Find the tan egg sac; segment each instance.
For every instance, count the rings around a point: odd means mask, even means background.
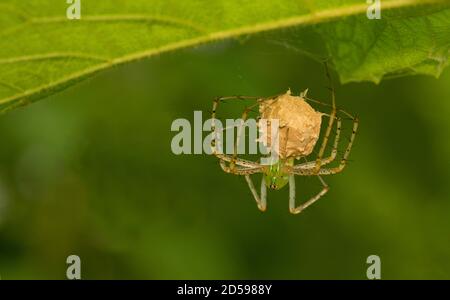
[[[259,108],[261,120],[265,119],[269,121],[267,126],[260,126],[261,134],[260,139],[266,147],[271,147],[270,122],[271,119],[278,119],[280,128],[279,131],[279,151],[277,151],[280,158],[300,157],[309,155],[312,151],[319,137],[320,133],[321,121],[322,113],[315,111],[301,96],[292,96],[289,89],[285,94],[281,95],[276,98],[262,102]]]

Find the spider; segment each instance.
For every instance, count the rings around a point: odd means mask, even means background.
[[[295,115],[290,115],[289,119],[284,121],[289,122],[293,120],[308,121],[307,112],[316,119],[316,128],[311,129],[314,122],[305,127],[301,122],[293,146],[290,137],[290,127],[280,123],[281,140],[285,147],[280,150],[280,159],[269,164],[263,164],[237,157],[236,144],[232,155],[219,153],[216,148],[216,137],[213,137],[211,144],[212,152],[219,160],[221,168],[227,173],[244,176],[259,209],[264,212],[267,207],[267,187],[272,190],[278,190],[289,184],[289,211],[293,214],[298,214],[315,202],[328,192],[329,187],[323,179],[321,175],[332,175],[342,172],[346,165],[358,128],[359,120],[343,110],[336,108],[334,87],[326,65],[325,68],[330,83],[331,105],[308,97],[307,90],[301,93],[299,97],[292,97],[290,92],[267,98],[248,96],[236,96],[218,97],[213,101],[212,118],[212,131],[215,131],[216,112],[221,102],[228,100],[252,100],[257,102],[245,108],[241,120],[246,121],[249,114],[255,107],[259,106],[260,112],[259,118],[264,114],[269,117],[273,115],[273,106],[278,105],[280,109],[292,111],[292,107],[287,107],[284,98],[289,97],[290,101],[299,101],[300,109]],[[317,176],[322,186],[322,190],[304,203],[297,206],[296,201],[295,175],[304,176]],[[325,167],[336,159],[340,136],[342,118],[337,115],[338,111],[353,120],[352,133],[342,158],[336,167]],[[307,161],[306,157],[311,153],[319,137],[322,116],[328,117],[328,123],[316,158],[312,161]],[[336,122],[336,131],[330,156],[324,157],[325,152],[332,129]],[[263,173],[259,195],[249,175]],[[330,113],[316,112],[307,102],[311,102],[332,108]],[[298,142],[308,141],[307,147],[300,148],[302,151],[294,153],[288,149],[288,145],[299,148]],[[306,160],[302,163],[294,164],[298,159]],[[238,130],[237,142],[240,137],[241,126]]]

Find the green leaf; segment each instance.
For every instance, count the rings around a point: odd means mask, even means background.
[[[359,81],[372,81],[378,83],[382,78],[407,74],[426,74],[438,77],[447,65],[450,52],[450,9],[424,13],[422,6],[419,16],[415,11],[407,12],[404,17],[399,18],[395,13],[387,13],[385,18],[376,22],[367,22],[357,16],[349,18],[345,21],[332,24],[324,24],[319,30],[325,38],[329,51],[332,56],[342,82]]]
[[[289,29],[300,32],[305,28],[312,28],[323,40],[343,82],[367,80],[378,82],[386,75],[397,75],[405,72],[429,74],[438,76],[448,64],[450,44],[450,4],[448,0],[382,0],[382,20],[369,20],[366,16],[367,4],[361,0],[324,0],[320,1],[302,0],[251,0],[81,0],[81,20],[70,20],[66,18],[67,1],[43,0],[26,1],[20,0],[3,0],[0,4],[0,113],[37,100],[70,86],[101,71],[126,63],[178,49],[245,35],[276,31],[281,39]],[[286,37],[286,43],[298,43]]]

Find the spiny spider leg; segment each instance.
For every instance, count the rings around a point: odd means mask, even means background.
[[[249,175],[245,175],[245,178],[252,193],[259,209],[264,212],[266,210],[267,204],[267,188],[265,183],[264,176],[262,179],[261,186],[261,190],[260,197],[259,197],[252,180]]]
[[[352,148],[359,124],[359,120],[356,116],[354,119],[352,133],[348,144],[343,157],[340,162],[339,166],[332,168],[320,168],[319,171],[316,171],[316,166],[308,166],[296,169],[292,169],[292,173],[296,175],[310,176],[315,175],[330,175],[334,174],[339,173],[345,168],[350,152]]]
[[[226,161],[225,161],[221,159],[220,161],[220,165],[223,171],[227,173],[229,173],[237,175],[247,175],[259,173],[263,172],[264,166],[254,167],[240,167],[236,166],[236,161],[233,166],[227,165]]]
[[[225,97],[220,97],[216,98],[213,102],[212,119],[211,129],[213,132],[213,137],[211,142],[212,154],[219,158],[221,162],[222,169],[227,172],[234,167],[234,165],[242,166],[244,167],[255,168],[261,166],[257,163],[244,160],[238,158],[235,149],[233,156],[222,154],[217,151],[216,144],[216,126],[215,122],[216,118],[216,112],[220,102],[227,100],[256,100],[261,97],[249,96],[227,96]],[[231,167],[226,166],[226,165],[222,160],[229,162],[231,165]],[[236,142],[235,147],[236,149]]]
[[[317,100],[306,96],[302,97],[307,101],[329,107],[332,107],[332,105],[327,103],[325,103],[322,101]],[[354,118],[351,114],[344,110],[336,106],[336,112],[341,112],[348,117],[353,120]],[[325,114],[323,114],[329,116],[331,115]]]
[[[321,166],[328,164],[334,161],[336,157],[339,143],[340,139],[341,129],[341,119],[342,118],[336,117],[337,121],[337,125],[335,138],[332,150],[330,156],[325,158],[321,160]],[[313,161],[312,162],[308,162],[299,164],[294,166],[293,169],[294,171],[315,168],[317,162]]]
[[[337,149],[339,137],[338,138],[338,133],[341,127],[341,119],[335,115],[335,119],[338,120],[335,142],[333,147],[331,156],[327,158],[323,159],[319,152],[318,157],[315,162],[311,162],[300,164],[295,166],[295,171],[297,175],[315,175],[318,174],[325,175],[338,173],[342,171],[345,166],[349,152],[350,152],[351,146],[347,147],[346,154],[339,167],[332,170],[327,171],[317,170],[319,162],[319,169],[324,165],[331,163],[335,158],[337,154]],[[353,140],[357,129],[359,120],[345,110],[339,109],[335,106],[335,102],[334,87],[331,88],[332,94],[332,104],[325,103],[321,101],[310,98],[306,96],[306,93],[302,94],[305,100],[308,101],[320,104],[321,105],[332,107],[333,111],[342,113],[348,117],[353,121],[353,130],[351,140]],[[327,76],[331,82],[331,78],[327,68]],[[314,170],[313,174],[310,171],[314,163]],[[328,139],[328,132],[329,126],[326,133],[325,138]],[[331,118],[333,115],[324,114]],[[328,142],[327,140],[325,144]]]
[[[319,193],[304,203],[296,207],[295,201],[296,196],[295,185],[295,176],[290,174],[289,179],[289,209],[292,214],[297,214],[301,212],[319,199],[328,192],[329,188],[327,184],[325,182],[320,175],[317,175],[317,176],[322,184],[323,188]]]
[[[211,146],[212,154],[214,155],[221,160],[225,161],[229,163],[233,160],[233,157],[230,155],[219,153],[216,148],[217,144],[216,145],[217,140],[214,132],[213,138],[211,142]],[[235,158],[234,161],[236,165],[249,168],[254,168],[262,166],[259,163],[239,158]],[[222,129],[222,131],[224,131],[230,128],[234,128],[234,126]],[[215,127],[214,130],[215,132]]]
[[[355,117],[353,125],[352,134],[350,138],[350,141],[346,149],[343,157],[338,167],[332,168],[328,168],[320,169],[319,174],[320,175],[329,175],[339,173],[345,168],[348,158],[349,155],[356,135],[359,124],[359,119]]]
[[[328,124],[323,141],[322,142],[318,155],[316,159],[315,168],[316,173],[318,173],[320,169],[322,162],[322,158],[324,154],[328,141],[333,125],[335,118],[336,114],[335,93],[332,79],[328,69],[327,63],[326,62],[324,63],[325,67],[326,75],[328,79],[330,84],[330,88],[332,103],[332,109],[329,120]]]
[[[215,99],[214,98],[213,105],[212,114],[211,121],[212,119],[211,130],[212,130],[214,134],[216,131],[216,127],[215,123],[216,117],[216,112],[220,102],[227,100],[233,99],[234,100],[252,100],[259,99],[259,97],[251,96],[228,96],[226,97],[219,97]],[[216,143],[216,137],[217,136],[213,135],[212,144],[212,151],[215,156],[217,154]]]
[[[259,163],[243,159],[239,158],[235,158],[237,159],[234,159],[235,164],[242,167],[251,168],[257,168],[262,166]],[[219,159],[229,163],[233,161],[233,157],[230,155],[229,155],[217,153],[214,155],[219,158]]]
[[[259,101],[256,103],[247,107],[244,111],[241,117],[241,123],[238,129],[237,135],[234,144],[232,160],[230,163],[230,167],[233,168],[237,159],[239,142],[240,142],[241,138],[242,130],[243,129],[248,117],[248,113],[255,107],[260,105]]]

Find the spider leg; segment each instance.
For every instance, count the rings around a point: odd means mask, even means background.
[[[325,67],[326,75],[328,79],[330,84],[330,88],[332,103],[332,109],[327,127],[324,138],[321,145],[315,164],[315,170],[317,174],[322,164],[322,158],[324,154],[326,146],[327,146],[329,137],[332,129],[336,114],[335,93],[332,79],[328,69],[327,63],[325,61]]]
[[[266,210],[267,204],[266,200],[267,198],[267,190],[264,178],[264,176],[261,183],[261,190],[260,197],[259,197],[252,180],[249,175],[245,175],[245,178],[252,193],[259,209],[264,212]]]
[[[253,96],[231,96],[219,97],[213,100],[213,105],[211,121],[211,128],[213,132],[213,137],[211,141],[211,146],[212,154],[221,160],[223,160],[229,163],[229,168],[224,168],[232,171],[235,165],[254,168],[262,166],[259,163],[241,159],[236,156],[238,155],[237,151],[241,137],[243,127],[250,111],[264,101],[275,99],[281,95],[275,95],[275,96],[264,98]],[[255,104],[249,106],[245,109],[241,118],[242,121],[238,129],[238,133],[235,141],[233,146],[233,155],[228,155],[220,153],[217,148],[216,125],[215,121],[216,119],[216,113],[220,103],[227,100],[258,100]],[[221,163],[222,168],[226,164]]]
[[[341,118],[338,117],[336,123],[337,123],[336,132],[335,138],[332,150],[330,156],[324,159],[322,159],[321,164],[321,166],[328,164],[334,161],[336,157],[339,143],[341,131],[341,125],[342,121]]]
[[[321,166],[328,164],[334,161],[336,157],[337,153],[338,146],[340,138],[341,128],[341,118],[337,117],[337,126],[335,138],[332,150],[330,156],[325,158],[321,160]],[[308,162],[296,165],[293,167],[293,171],[300,171],[305,169],[309,169],[316,166],[316,162],[312,161],[314,162]]]
[[[340,173],[345,167],[356,135],[359,124],[359,120],[360,119],[356,118],[354,120],[352,132],[349,143],[346,149],[343,157],[341,161],[340,162],[339,166],[332,168],[324,168],[319,170],[319,175],[330,175],[338,173]]]
[[[238,129],[236,139],[233,146],[234,146],[233,151],[232,159],[230,163],[230,167],[233,168],[237,159],[238,151],[239,144],[241,139],[242,131],[247,120],[249,112],[255,107],[259,105],[258,101],[257,103],[254,104],[247,107],[244,111],[241,117],[241,123]]]
[[[211,129],[214,132],[216,132],[216,122],[215,124],[216,117],[216,113],[219,106],[220,102],[227,100],[253,100],[258,99],[258,97],[248,96],[229,96],[225,97],[218,97],[213,100],[213,104],[211,120],[212,120]],[[211,142],[212,152],[212,154],[217,155],[218,152],[216,146],[216,137],[214,134]]]
[[[292,169],[292,173],[296,175],[302,175],[306,176],[317,175],[330,175],[334,174],[339,173],[345,168],[347,161],[355,139],[359,124],[359,120],[356,116],[354,119],[352,133],[348,144],[343,157],[340,162],[338,166],[333,168],[320,168],[319,171],[316,171],[316,166],[307,163],[299,165],[299,167]]]
[[[304,203],[296,207],[295,201],[296,196],[295,187],[295,176],[290,174],[289,179],[289,209],[292,214],[298,214],[315,202],[328,192],[329,188],[329,187],[325,182],[320,175],[317,175],[317,176],[322,184],[323,188],[319,193]]]
[[[236,158],[233,160],[233,157],[229,155],[217,153],[214,155],[221,160],[222,160],[226,162],[231,163],[232,161],[238,166],[249,168],[259,168],[263,166],[259,164],[259,163],[248,160],[243,159],[239,158]]]
[[[249,107],[244,111],[243,118],[245,117],[238,130],[237,143],[235,142],[232,156],[219,153],[216,142],[217,138],[215,132],[216,134],[216,126],[215,122],[216,118],[216,112],[219,106],[220,102],[227,100],[256,100],[260,97],[248,96],[229,96],[225,97],[219,97],[213,100],[212,119],[211,128],[214,134],[211,142],[212,154],[221,160],[227,161],[230,166],[223,169],[228,171],[231,169],[235,168],[235,165],[246,167],[250,167],[255,168],[261,166],[257,163],[237,158],[237,153],[238,145],[240,138],[241,131],[249,112],[254,106],[259,105],[259,103],[253,105]],[[225,164],[221,161],[222,169]]]
[[[259,173],[263,172],[264,166],[252,167],[245,167],[237,166],[236,162],[232,167],[230,162],[227,166],[226,161],[221,159],[220,161],[220,165],[223,170],[227,173],[230,173],[236,175],[247,175]]]
[[[328,103],[305,96],[303,98],[307,101],[329,107],[332,107],[332,105]],[[336,112],[340,112],[345,115],[351,119],[355,118],[351,115],[351,114],[344,110],[339,107],[336,106]],[[323,114],[329,116],[331,116],[328,114]]]

